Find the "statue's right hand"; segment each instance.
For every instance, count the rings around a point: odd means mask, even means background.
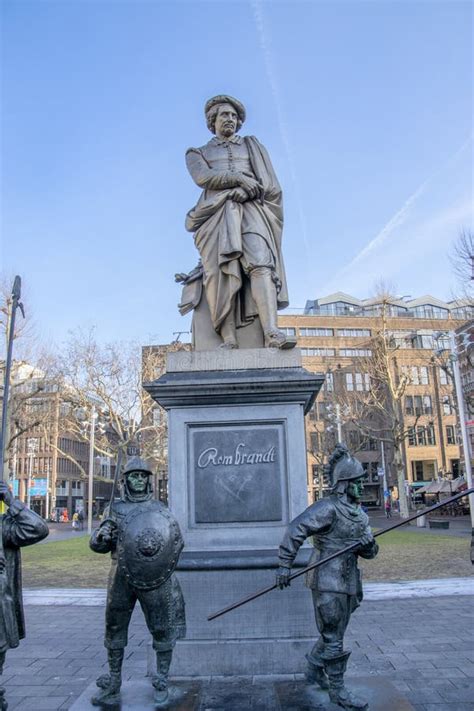
[[[116,530],[117,532],[116,525],[109,521],[103,524],[102,524],[100,528],[97,533],[97,539],[104,543],[111,543],[116,537]]]
[[[290,577],[291,573],[291,569],[281,565],[278,569],[276,576],[276,585],[281,589],[290,585],[291,582]]]
[[[0,557],[0,574],[4,572],[5,570],[6,565],[6,561],[3,555],[1,556]]]
[[[262,191],[262,187],[258,181],[251,177],[241,173],[240,180],[240,185],[246,192],[251,200],[253,200],[261,196]]]

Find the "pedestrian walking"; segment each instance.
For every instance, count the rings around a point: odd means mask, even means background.
[[[392,517],[392,506],[390,497],[387,497],[385,501],[385,514],[387,519]]]

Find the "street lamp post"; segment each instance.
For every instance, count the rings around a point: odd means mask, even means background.
[[[36,450],[37,442],[35,438],[29,438],[27,441],[27,452],[29,463],[28,469],[27,492],[27,504],[28,508],[31,508],[31,490],[33,467],[33,463],[34,457]]]
[[[470,444],[467,432],[464,397],[462,388],[460,371],[456,345],[455,334],[451,330],[450,335],[450,342],[451,358],[454,381],[455,389],[458,405],[458,409],[459,423],[461,431],[463,447],[466,478],[468,488],[472,488],[472,478],[471,459]],[[471,525],[474,530],[474,495],[470,494],[468,498],[470,506]]]
[[[95,428],[96,410],[95,405],[92,404],[90,416],[90,429],[89,452],[88,490],[88,534],[91,535],[92,531],[92,516],[93,494],[94,457],[95,441]]]

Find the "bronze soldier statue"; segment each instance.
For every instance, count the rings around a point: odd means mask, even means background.
[[[316,622],[320,635],[308,657],[308,681],[329,690],[330,701],[349,711],[361,711],[368,708],[367,703],[353,695],[344,685],[344,676],[350,651],[344,650],[343,639],[351,614],[359,605],[362,599],[361,574],[357,564],[357,556],[369,559],[374,558],[378,551],[378,546],[373,538],[366,513],[359,507],[363,488],[363,468],[359,461],[352,457],[344,445],[337,445],[327,467],[332,476],[333,486],[331,495],[314,503],[290,523],[279,550],[280,566],[277,575],[277,584],[282,588],[288,585],[291,566],[299,548],[308,537],[312,536],[315,548],[310,563],[314,563],[355,542],[360,542],[360,547],[339,556],[307,574],[306,583],[312,592]]]
[[[100,553],[111,552],[111,567],[108,584],[106,611],[105,647],[107,648],[110,673],[99,677],[96,684],[101,690],[91,699],[94,705],[116,704],[120,701],[121,672],[131,616],[138,599],[148,627],[153,639],[153,647],[156,653],[156,674],[153,680],[155,705],[167,704],[168,696],[168,673],[176,640],[185,636],[185,615],[184,602],[179,582],[173,574],[181,551],[184,545],[178,523],[164,504],[152,498],[151,472],[144,461],[137,456],[128,461],[123,474],[121,500],[111,503],[98,530],[93,533],[90,542],[91,549]]]
[[[0,500],[6,504],[8,510],[1,517],[2,546],[0,547],[0,674],[2,673],[7,650],[18,646],[20,640],[25,637],[25,626],[23,610],[21,574],[21,564],[20,547],[31,545],[45,538],[49,532],[46,522],[39,516],[13,497],[7,483],[0,481]],[[8,707],[5,697],[5,689],[0,686],[0,710],[4,711]]]

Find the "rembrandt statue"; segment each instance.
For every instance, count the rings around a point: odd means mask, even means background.
[[[200,255],[200,265],[188,275],[179,274],[176,279],[186,284],[202,284],[209,309],[213,329],[220,339],[220,348],[231,349],[238,347],[237,329],[247,327],[258,316],[263,332],[262,346],[276,348],[292,348],[296,341],[277,328],[277,310],[288,306],[287,288],[281,249],[283,219],[282,192],[267,151],[254,136],[241,137],[238,133],[245,120],[245,109],[241,102],[232,97],[221,95],[209,99],[205,106],[207,126],[214,136],[207,144],[198,148],[190,148],[186,154],[187,167],[194,181],[202,190],[199,200],[186,216],[186,229],[194,234],[195,243]]]
[[[25,626],[23,608],[20,548],[40,541],[46,537],[49,532],[46,522],[22,503],[14,498],[6,482],[0,481],[0,501],[4,502],[7,507],[6,513],[0,516],[2,541],[0,556],[0,674],[2,673],[7,650],[18,646],[21,639],[25,637]],[[4,711],[8,706],[4,696],[5,692],[4,688],[0,686],[0,710]]]
[[[329,561],[318,568],[307,573],[306,583],[312,593],[316,623],[320,635],[308,657],[307,680],[323,689],[328,689],[330,701],[349,711],[363,711],[369,707],[366,701],[355,696],[344,686],[344,675],[350,652],[343,647],[344,635],[351,615],[362,600],[361,573],[357,564],[358,556],[368,559],[375,558],[379,548],[372,535],[367,514],[359,507],[362,494],[364,471],[359,461],[352,457],[344,445],[337,445],[327,467],[334,483],[331,495],[315,502],[289,524],[286,534],[280,546],[279,555],[280,566],[277,575],[277,584],[282,588],[289,584],[290,570],[299,548],[308,537],[312,537],[314,548],[310,564],[315,563],[354,543],[359,543],[358,547]]]
[[[107,590],[105,644],[108,654],[109,673],[97,679],[98,692],[92,699],[93,705],[104,706],[120,704],[120,692],[122,681],[122,666],[131,617],[137,600],[143,611],[148,629],[152,636],[156,659],[156,673],[153,679],[155,708],[166,705],[169,699],[168,674],[176,641],[185,636],[185,615],[184,602],[179,582],[173,574],[181,551],[184,545],[178,524],[166,506],[153,498],[150,480],[152,473],[140,457],[133,457],[128,462],[123,474],[121,500],[110,505],[99,528],[92,535],[89,546],[97,553],[111,553],[111,566]]]

